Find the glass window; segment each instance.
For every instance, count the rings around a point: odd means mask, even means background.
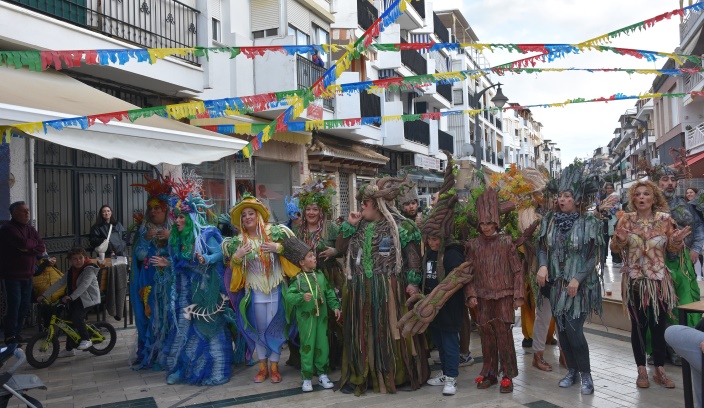
[[[220,42],[221,40],[221,23],[218,19],[214,18],[213,17],[211,21],[212,23],[212,40]]]
[[[187,174],[193,170],[197,176],[202,177],[202,185],[205,197],[211,199],[215,205],[211,210],[216,214],[223,214],[228,212],[230,208],[230,181],[228,176],[226,159],[222,159],[214,162],[204,162],[198,165],[186,164],[183,165],[183,173]]]
[[[454,105],[462,105],[463,103],[463,98],[464,92],[463,94],[463,89],[453,89],[453,99]]]
[[[284,223],[287,221],[284,198],[291,195],[292,189],[291,175],[292,167],[290,163],[282,162],[277,162],[257,159],[255,162],[255,196],[263,202],[271,212],[272,216],[269,222]]]

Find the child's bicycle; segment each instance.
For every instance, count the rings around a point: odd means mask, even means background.
[[[59,317],[61,310],[65,309],[66,305],[59,303],[52,304],[42,303],[41,305],[45,328],[42,332],[32,337],[27,346],[27,361],[33,368],[47,368],[57,359],[60,349],[60,345],[58,337],[61,330],[67,335],[67,342],[72,342],[77,346],[81,340],[80,335],[74,330],[72,322]],[[93,346],[86,350],[97,356],[108,354],[115,346],[117,339],[116,331],[111,324],[102,321],[93,323],[86,322],[88,332]]]

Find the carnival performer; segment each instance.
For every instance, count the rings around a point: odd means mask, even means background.
[[[335,184],[331,178],[315,177],[307,181],[295,196],[299,209],[299,213],[303,213],[302,222],[293,229],[296,236],[302,240],[314,250],[319,261],[320,269],[340,300],[344,282],[344,274],[340,260],[342,255],[335,247],[335,242],[339,233],[339,228],[331,219],[333,211],[332,201],[335,194]],[[330,363],[333,368],[339,366],[342,354],[343,338],[342,326],[339,321],[330,319],[328,331]],[[293,360],[296,348],[292,347],[291,351]]]
[[[345,346],[343,353],[341,379],[337,387],[345,393],[363,394],[371,383],[374,391],[384,393],[396,393],[398,384],[409,383],[412,389],[418,389],[428,378],[427,345],[423,336],[401,339],[397,325],[398,319],[407,311],[404,305],[406,290],[416,292],[421,281],[419,244],[421,235],[414,222],[402,216],[393,209],[393,202],[399,195],[399,187],[410,188],[408,181],[385,177],[364,185],[360,188],[357,198],[361,203],[362,212],[351,212],[341,228],[336,247],[340,253],[346,253],[346,269],[347,282],[343,296],[343,319]]]
[[[629,189],[630,207],[636,211],[624,214],[619,221],[611,245],[611,249],[624,255],[624,265],[621,270],[622,275],[623,299],[631,320],[631,344],[638,371],[637,388],[649,388],[649,383],[646,365],[646,330],[650,331],[655,369],[653,377],[655,382],[667,388],[675,388],[674,382],[667,378],[663,366],[667,353],[664,333],[667,326],[667,317],[677,302],[670,270],[666,266],[666,256],[678,256],[682,249],[684,240],[691,231],[689,225],[679,231],[674,221],[666,211],[667,207],[664,197],[655,184],[649,181],[638,181]]]
[[[284,201],[287,215],[288,219],[286,225],[290,229],[292,230],[296,227],[300,226],[302,222],[301,214],[301,210],[299,206],[298,198],[294,197],[285,196]]]
[[[477,388],[486,389],[498,382],[497,377],[500,371],[503,376],[500,386],[500,392],[508,393],[513,391],[512,378],[516,377],[518,373],[514,344],[511,330],[515,319],[515,310],[521,306],[524,300],[524,283],[523,268],[516,249],[510,236],[499,233],[500,223],[498,193],[488,186],[476,201],[477,221],[482,235],[467,242],[466,257],[474,262],[474,280],[464,288],[464,292],[468,307],[477,309],[477,318],[480,329],[484,362],[479,376],[476,380]]]
[[[171,271],[168,261],[168,243],[171,227],[171,221],[168,217],[168,202],[171,189],[168,178],[161,177],[153,179],[145,176],[146,184],[132,184],[145,189],[148,194],[146,216],[142,219],[136,217],[136,223],[130,229],[136,228],[130,280],[130,295],[138,337],[135,358],[131,361],[133,369],[149,368],[162,369],[164,361],[163,347],[170,328],[170,321],[167,313],[171,276]]]
[[[559,342],[566,359],[568,373],[559,383],[559,387],[568,388],[581,379],[581,394],[592,394],[594,390],[591,371],[588,345],[583,330],[584,321],[593,313],[602,315],[601,292],[597,270],[600,252],[603,248],[603,239],[601,223],[592,212],[581,215],[580,206],[583,202],[587,202],[586,195],[597,191],[598,187],[594,178],[585,174],[584,165],[574,163],[563,170],[557,188],[552,188],[558,192],[558,203],[560,212],[550,212],[543,218],[539,235],[537,283],[541,286],[550,285],[550,302],[558,330]]]
[[[214,225],[208,225],[207,213],[212,204],[202,198],[202,181],[192,173],[187,178],[172,182],[173,189],[170,202],[175,227],[169,238],[170,259],[173,275],[173,285],[169,296],[170,314],[175,320],[165,344],[166,364],[168,372],[167,384],[186,383],[199,386],[224,384],[230,380],[233,353],[231,332],[228,327],[228,321],[234,321],[234,315],[229,307],[223,279],[224,270],[221,247],[222,239],[220,231]]]
[[[256,350],[259,361],[259,370],[254,379],[254,383],[261,383],[270,377],[274,384],[282,381],[278,366],[282,345],[290,334],[286,332],[286,315],[283,298],[286,286],[284,276],[293,277],[301,270],[282,257],[284,239],[295,234],[283,225],[268,225],[270,212],[259,199],[245,193],[242,198],[230,211],[231,223],[241,230],[241,234],[223,242],[223,252],[231,270],[229,286],[232,305],[237,312],[235,321],[238,330],[247,342],[247,361],[252,357],[252,353]]]
[[[400,207],[403,216],[415,222],[419,228],[424,220],[419,209],[419,203],[417,185],[413,184],[413,186],[401,192],[397,201]]]
[[[340,304],[333,288],[322,273],[316,269],[317,263],[317,257],[315,251],[299,238],[293,237],[285,239],[283,256],[293,264],[301,267],[301,272],[291,281],[285,299],[288,306],[295,307],[296,321],[300,331],[302,388],[303,393],[313,391],[311,378],[317,371],[319,384],[326,389],[333,388],[334,384],[329,380],[327,374],[330,369],[328,342],[328,308],[332,309],[336,320],[341,318]]]

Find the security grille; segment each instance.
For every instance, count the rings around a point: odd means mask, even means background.
[[[339,189],[339,207],[336,216],[342,216],[346,218],[350,211],[350,197],[349,186],[350,174],[348,173],[340,172]]]

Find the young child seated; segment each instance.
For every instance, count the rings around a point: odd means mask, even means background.
[[[48,288],[36,301],[40,302],[48,298],[56,291],[65,288],[67,293],[61,299],[61,303],[68,304],[69,316],[75,330],[82,337],[77,349],[86,350],[93,346],[85,323],[86,309],[101,303],[100,291],[97,276],[99,270],[97,265],[91,263],[86,251],[80,247],[74,247],[67,254],[70,265],[69,271]],[[67,340],[66,351],[61,353],[59,357],[65,357],[74,354],[73,345]]]
[[[295,236],[287,239],[283,243],[284,249],[283,256],[293,264],[299,266],[302,270],[290,283],[285,299],[287,305],[296,307],[296,317],[300,340],[301,369],[303,380],[302,391],[307,392],[313,391],[311,380],[315,369],[318,375],[319,384],[324,388],[328,389],[333,388],[334,384],[329,379],[327,375],[329,368],[329,346],[327,334],[328,326],[328,307],[334,311],[335,318],[339,320],[341,315],[339,303],[333,289],[319,270],[315,270],[317,264],[315,251]]]

